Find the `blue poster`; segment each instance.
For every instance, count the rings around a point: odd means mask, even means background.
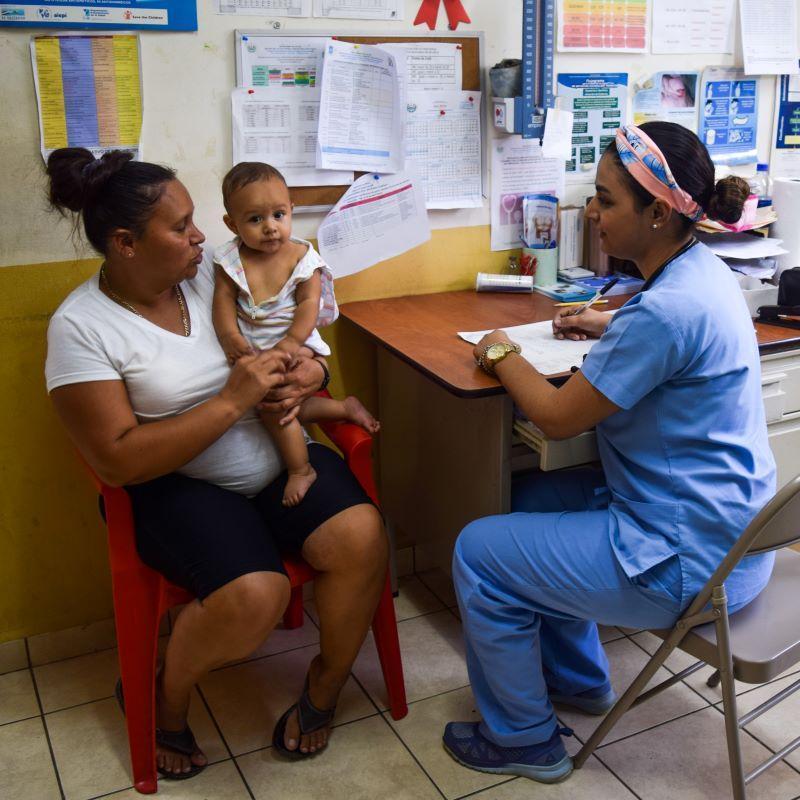
[[[42,2],[0,2],[0,26],[72,29],[126,29],[196,31],[197,27],[196,0],[46,0]]]
[[[699,105],[700,127],[700,138],[705,144],[714,162],[718,164],[733,164],[754,163],[757,159],[756,139],[757,133],[758,81],[757,77],[747,77],[742,70],[731,68],[707,68],[703,75],[703,83]]]

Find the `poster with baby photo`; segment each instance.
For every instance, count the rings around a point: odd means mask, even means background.
[[[634,122],[637,126],[649,121],[657,120],[673,122],[681,125],[696,133],[697,129],[697,90],[699,82],[699,72],[658,72],[637,86],[633,101],[633,112]]]

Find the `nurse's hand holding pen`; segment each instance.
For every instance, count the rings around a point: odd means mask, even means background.
[[[588,308],[578,315],[571,313],[575,310],[568,308],[562,308],[557,310],[552,322],[554,336],[559,339],[584,340],[588,338],[600,338],[611,318],[608,314]]]

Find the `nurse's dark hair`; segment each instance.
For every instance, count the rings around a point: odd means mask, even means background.
[[[262,162],[239,162],[223,177],[222,189],[223,201],[226,211],[230,212],[230,200],[233,194],[248,185],[257,181],[277,180],[289,189],[285,179],[278,169],[269,164]]]
[[[675,123],[655,121],[642,124],[640,128],[652,139],[662,152],[679,187],[688,193],[703,209],[710,219],[733,224],[739,220],[746,200],[750,193],[750,187],[747,181],[737,176],[730,176],[714,182],[714,165],[706,148],[695,133]],[[637,209],[641,211],[656,199],[634,179],[622,164],[613,140],[605,151],[616,163],[633,195]],[[687,217],[681,216],[685,229],[689,229],[694,225]]]
[[[87,240],[99,253],[106,254],[110,234],[117,229],[128,229],[137,237],[142,234],[167,183],[176,178],[174,170],[155,164],[133,160],[130,152],[110,151],[97,160],[89,150],[82,148],[61,148],[52,152],[48,158],[46,170],[49,178],[49,200],[54,208],[65,214],[70,211],[80,215]]]

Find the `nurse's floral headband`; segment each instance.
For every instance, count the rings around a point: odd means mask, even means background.
[[[617,128],[615,140],[616,148],[623,166],[640,185],[655,197],[663,199],[671,207],[694,222],[704,217],[704,210],[689,194],[679,187],[672,174],[666,159],[656,144],[645,132],[633,125],[628,125]]]

